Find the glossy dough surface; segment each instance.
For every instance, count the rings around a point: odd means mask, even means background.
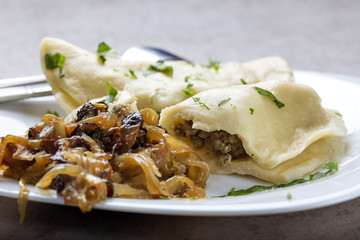
[[[65,111],[70,112],[82,104],[88,99],[98,98],[107,95],[108,90],[105,83],[108,82],[118,90],[122,90],[126,84],[129,84],[138,100],[138,108],[140,109],[148,107],[160,112],[164,107],[173,105],[182,101],[189,97],[181,91],[192,83],[192,90],[199,92],[210,89],[219,88],[235,85],[241,85],[243,80],[248,83],[252,83],[277,79],[288,81],[293,81],[292,71],[288,63],[283,59],[279,57],[269,57],[243,63],[231,63],[221,64],[218,72],[213,68],[209,68],[191,64],[183,61],[166,61],[164,65],[173,67],[173,76],[169,77],[161,73],[155,73],[144,77],[144,73],[150,65],[154,65],[157,63],[145,61],[127,61],[116,58],[107,57],[105,64],[102,64],[95,53],[87,51],[62,40],[53,38],[45,38],[40,45],[40,53],[43,71],[46,76],[54,94],[59,103]],[[45,53],[59,53],[66,57],[63,69],[64,78],[60,78],[59,69],[46,70],[44,59]],[[129,70],[133,70],[138,79],[134,79],[129,76]]]
[[[240,159],[233,160],[229,165],[222,167],[216,163],[219,156],[204,148],[196,150],[210,166],[213,172],[224,174],[238,173],[252,175],[262,179],[277,183],[285,183],[302,177],[320,167],[328,159],[330,151],[336,151],[331,147],[337,145],[340,149],[342,144],[333,144],[334,140],[333,136],[346,136],[346,130],[342,118],[333,111],[322,108],[321,100],[315,91],[307,86],[293,82],[279,81],[269,81],[252,85],[236,86],[228,88],[210,90],[199,93],[194,97],[199,99],[196,103],[192,97],[174,106],[164,109],[161,114],[160,123],[169,133],[175,136],[174,127],[181,119],[193,121],[193,128],[202,130],[207,132],[221,130],[237,135],[241,140],[248,156]],[[254,86],[270,91],[277,99],[286,105],[279,109],[272,99],[260,94],[255,90]],[[232,99],[219,106],[220,101],[228,98]]]

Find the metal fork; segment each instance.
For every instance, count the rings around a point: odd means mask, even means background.
[[[35,97],[46,96],[52,95],[51,88],[47,83],[45,75],[36,75],[34,76],[23,77],[4,79],[0,80],[0,103],[5,102],[29,98]],[[164,50],[158,48],[143,46],[136,46],[128,49],[120,58],[124,60],[146,60],[150,61],[165,60],[184,60],[184,59]]]

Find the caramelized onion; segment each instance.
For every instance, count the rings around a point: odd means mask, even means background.
[[[83,212],[90,211],[95,204],[103,201],[108,197],[145,198],[158,198],[162,196],[173,198],[201,198],[206,195],[204,190],[209,173],[209,168],[188,145],[171,137],[161,128],[156,126],[158,122],[158,114],[150,109],[144,109],[139,112],[130,112],[132,108],[128,105],[107,106],[104,102],[86,103],[77,114],[75,118],[64,123],[61,119],[51,115],[45,115],[39,124],[29,129],[27,137],[18,137],[10,135],[0,139],[0,168],[3,176],[19,179],[43,189],[55,188],[59,194],[63,196],[65,204],[77,204]]]
[[[29,189],[27,188],[23,179],[20,179],[19,184],[20,189],[17,202],[18,202],[18,209],[20,217],[19,220],[19,224],[22,225],[24,221],[26,212],[26,206],[28,201]]]
[[[113,183],[113,188],[114,190],[113,197],[130,198],[147,198],[149,197],[149,193],[146,190],[138,189],[132,187],[127,184],[125,184]]]
[[[90,211],[93,205],[97,203],[105,200],[107,196],[107,187],[105,182],[100,178],[88,173],[81,167],[76,165],[68,164],[60,164],[53,168],[43,176],[35,186],[36,187],[45,188],[45,189],[49,187],[53,179],[54,179],[59,175],[65,175],[74,176],[73,181],[66,183],[65,187],[62,193],[64,197],[65,203],[70,204],[68,203],[78,204],[81,210],[84,212]]]
[[[166,192],[166,196],[173,197],[180,194],[181,197],[192,198],[190,197],[203,198],[205,197],[205,192],[203,188],[199,187],[197,187],[191,179],[184,176],[177,175],[170,178],[165,181],[161,182],[161,186],[163,190],[162,192]]]
[[[140,110],[140,114],[144,115],[143,116],[144,122],[150,125],[152,125],[157,126],[159,121],[159,116],[154,110],[149,108],[145,108],[145,109]]]
[[[146,185],[147,189],[150,194],[160,194],[159,189],[159,181],[157,177],[161,177],[161,174],[156,166],[154,162],[150,157],[150,153],[147,149],[139,153],[127,153],[122,155],[115,158],[112,165],[117,170],[121,172],[125,168],[126,170],[140,166],[145,175]]]

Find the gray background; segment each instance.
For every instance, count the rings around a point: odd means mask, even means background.
[[[41,73],[38,49],[41,39],[46,36],[57,37],[96,52],[98,42],[105,41],[120,53],[135,45],[146,45],[164,48],[199,63],[206,62],[210,57],[224,61],[233,60],[246,60],[271,55],[279,55],[287,59],[295,69],[310,70],[360,76],[360,1],[353,0],[341,1],[289,1],[283,0],[263,1],[192,1],[188,0],[168,1],[162,0],[144,1],[83,1],[79,0],[65,1],[42,1],[0,0],[0,78],[26,76]],[[41,239],[97,239],[106,238],[131,239],[311,239],[360,239],[360,198],[330,207],[296,213],[249,217],[184,217],[147,215],[102,211],[98,210],[83,214],[76,208],[29,202],[24,226],[19,226],[16,200],[0,197],[0,239],[32,238]]]

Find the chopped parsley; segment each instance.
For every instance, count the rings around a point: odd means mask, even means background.
[[[341,117],[342,117],[342,114],[338,112],[335,112],[335,114]]]
[[[185,89],[180,90],[186,95],[190,95],[188,96],[196,94],[196,91],[195,90],[191,90],[191,89],[193,86],[193,84],[188,84]]]
[[[169,197],[159,196],[159,199],[164,200],[170,200],[170,198]]]
[[[60,117],[58,112],[57,111],[53,111],[53,112],[49,110],[48,110],[46,114],[51,114],[57,117]]]
[[[198,97],[192,97],[192,98],[194,102],[198,102],[200,106],[201,106],[205,107],[207,110],[211,110],[210,109],[205,103],[201,102],[200,103],[200,98]]]
[[[255,110],[253,108],[249,108],[251,116],[252,115],[253,115]]]
[[[247,189],[234,190],[236,188],[232,188],[226,195],[219,196],[221,197],[234,196],[239,196],[251,194],[257,192],[261,192],[274,189],[285,188],[300,184],[309,182],[322,178],[330,176],[334,174],[338,171],[338,166],[337,162],[328,162],[321,168],[325,169],[329,169],[325,172],[316,172],[315,174],[311,174],[309,178],[307,179],[298,179],[286,184],[275,184],[268,186],[259,185],[255,185]]]
[[[290,200],[292,199],[292,196],[289,192],[287,195],[287,199]]]
[[[137,79],[137,77],[134,72],[133,70],[129,69],[129,74],[127,73],[124,74],[124,76],[134,78],[132,79]]]
[[[160,60],[156,62],[156,65],[150,65],[144,73],[144,76],[147,76],[155,73],[160,72],[169,77],[172,77],[173,73],[173,69],[172,66],[165,66],[163,60]]]
[[[200,101],[200,98],[198,97],[192,97],[193,101],[196,102]]]
[[[118,55],[116,51],[114,50],[104,42],[99,43],[97,53],[97,54],[102,63],[104,64],[106,60],[106,57],[117,57]]]
[[[184,80],[185,82],[189,82],[189,80],[196,80],[201,81],[205,80],[198,75],[191,75],[189,76],[185,76]]]
[[[160,93],[157,91],[150,97],[151,103],[152,105],[153,103],[154,98]]]
[[[200,65],[203,67],[210,68],[214,68],[217,73],[220,67],[221,62],[217,60],[213,59],[212,60],[210,57],[209,62],[207,65],[205,64]]]
[[[269,91],[258,87],[254,87],[255,90],[260,94],[264,96],[268,97],[274,101],[278,108],[281,108],[285,106],[285,104],[280,101]]]
[[[310,176],[309,181],[311,181],[326,177],[330,176],[337,172],[338,170],[338,163],[336,162],[328,162],[321,168],[328,169],[328,171],[324,172],[317,172],[311,175]]]
[[[109,90],[109,92],[108,96],[105,97],[105,103],[110,103],[114,100],[118,93],[118,91],[114,88],[113,87],[109,82],[106,82],[106,84]]]
[[[64,77],[64,73],[63,75],[62,72],[65,60],[67,58],[59,53],[54,54],[48,53],[46,53],[44,57],[46,70],[47,69],[52,70],[52,69],[59,68],[59,77],[62,78]]]
[[[218,102],[218,106],[220,106],[230,101],[231,99],[231,97],[226,97],[228,98],[223,99]]]
[[[242,84],[246,85],[247,83],[243,78],[239,79],[241,80]]]

